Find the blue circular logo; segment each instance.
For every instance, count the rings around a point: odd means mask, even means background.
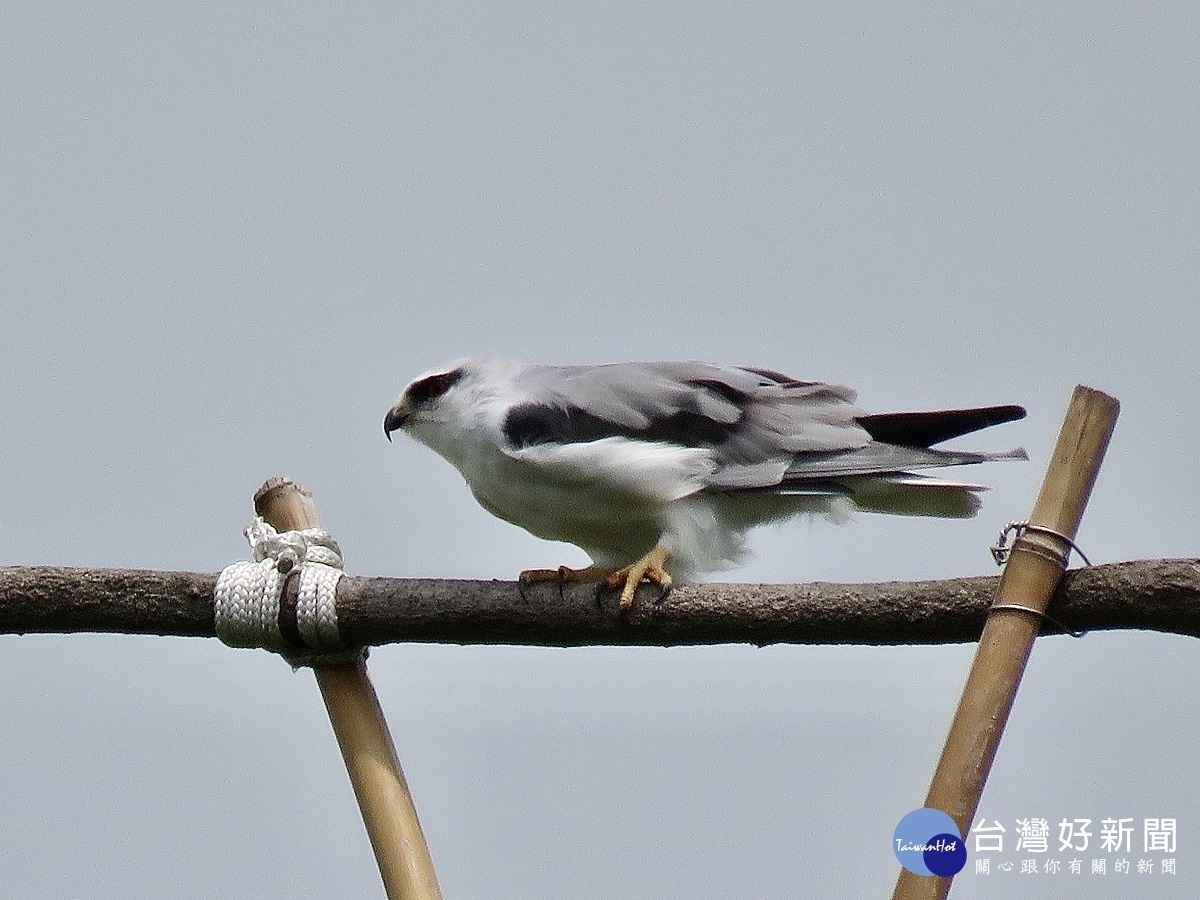
[[[959,833],[957,825],[951,817],[939,809],[923,808],[914,811],[903,817],[895,829],[893,847],[897,859],[904,868],[918,875],[951,877],[962,870],[966,863],[967,854],[965,844]]]

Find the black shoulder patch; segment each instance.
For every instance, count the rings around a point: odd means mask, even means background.
[[[593,441],[605,437],[620,436],[624,433],[619,426],[576,408],[532,403],[513,406],[506,415],[503,426],[505,436],[511,445],[519,448],[548,443],[573,443]]]
[[[615,423],[576,407],[528,403],[511,408],[505,418],[503,429],[506,438],[513,447],[520,448],[549,443],[563,444],[588,442],[610,437],[620,437],[648,441],[657,441],[692,447],[714,446],[726,440],[737,427],[737,423],[721,423],[695,412],[679,411],[666,418],[652,421],[645,429],[635,429]]]

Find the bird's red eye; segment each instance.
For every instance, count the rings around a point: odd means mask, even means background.
[[[447,373],[430,376],[414,384],[410,389],[410,394],[416,402],[425,402],[436,399],[444,395],[462,376],[461,370],[455,370]]]

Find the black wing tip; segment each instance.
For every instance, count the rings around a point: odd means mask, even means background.
[[[1027,416],[1027,411],[1025,407],[1013,404],[984,408],[980,411],[987,411],[995,414],[995,420],[990,424],[1000,424],[1023,419]]]
[[[874,414],[858,417],[857,422],[877,441],[901,446],[927,448],[950,439],[997,425],[1022,419],[1027,415],[1026,409],[1020,405],[1008,404],[983,407],[923,412],[909,412]]]

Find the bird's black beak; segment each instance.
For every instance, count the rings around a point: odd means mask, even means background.
[[[403,427],[409,415],[408,410],[399,404],[389,410],[383,422],[383,428],[385,435],[390,443],[391,439],[391,433]]]

